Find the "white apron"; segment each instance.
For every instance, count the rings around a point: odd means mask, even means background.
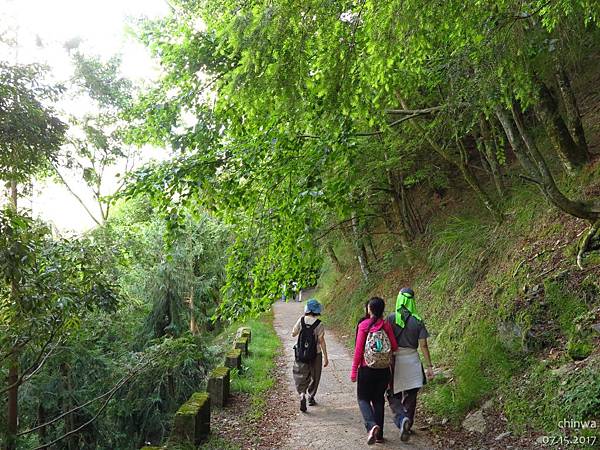
[[[394,353],[395,357],[395,362],[393,386],[394,394],[411,389],[423,387],[423,377],[422,366],[416,349],[408,348],[400,348]]]

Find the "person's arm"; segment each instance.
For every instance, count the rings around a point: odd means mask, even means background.
[[[324,333],[319,336],[319,342],[321,347],[323,359],[323,367],[327,367],[328,365],[328,357],[326,343]]]
[[[396,338],[391,324],[386,320],[384,322],[384,329],[390,341],[391,345],[392,352],[395,352],[398,348],[398,346]]]
[[[300,333],[301,325],[301,319],[299,319],[294,326],[292,330],[292,337],[296,337]]]
[[[428,379],[429,379],[433,378],[433,368],[432,364],[429,350],[427,340],[426,338],[422,338],[424,339],[419,339],[419,346],[424,357],[426,365],[426,375]]]
[[[353,359],[352,364],[351,377],[351,381],[354,382],[357,380],[358,368],[362,363],[365,341],[366,343],[367,332],[359,326],[358,331],[355,347]]]

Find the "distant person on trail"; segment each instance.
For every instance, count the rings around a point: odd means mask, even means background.
[[[319,319],[322,309],[321,305],[316,299],[310,298],[305,305],[305,314],[299,318],[292,330],[292,337],[298,336],[298,341],[294,348],[295,354],[295,360],[293,368],[293,376],[297,391],[300,396],[300,411],[307,412],[307,401],[310,406],[316,406],[315,396],[320,382],[322,367],[328,367],[328,360],[326,344],[324,336],[325,332],[324,326]]]
[[[397,348],[396,340],[390,324],[384,320],[383,316],[385,308],[385,301],[378,297],[374,297],[369,300],[367,307],[369,318],[364,318],[358,325],[351,375],[352,382],[357,382],[357,395],[359,407],[368,433],[367,444],[383,443],[384,408],[385,402],[384,395],[390,381],[391,375],[390,371],[392,354]]]
[[[287,297],[287,283],[282,283],[281,287],[282,293],[281,301],[285,302],[287,301],[286,295]]]
[[[298,283],[295,281],[291,283],[291,288],[294,302],[295,301],[301,302],[299,295],[298,297]]]
[[[395,415],[394,422],[401,429],[401,441],[407,441],[412,431],[416,407],[417,395],[420,389],[426,382],[426,373],[427,379],[433,378],[432,364],[427,342],[429,335],[421,316],[417,311],[414,298],[414,293],[411,288],[405,287],[400,290],[397,299],[395,312],[387,316],[387,322],[393,330],[399,348],[394,355],[394,364],[392,390],[388,394],[390,406]],[[426,364],[425,373],[418,355],[417,348],[421,348]]]

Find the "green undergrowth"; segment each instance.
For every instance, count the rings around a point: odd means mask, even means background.
[[[232,375],[231,384],[232,391],[246,393],[251,396],[251,409],[247,413],[248,417],[254,420],[259,419],[264,413],[266,406],[266,392],[274,385],[275,381],[272,371],[275,366],[275,358],[278,353],[281,343],[273,327],[273,313],[269,312],[257,319],[252,319],[242,324],[251,328],[252,332],[249,356],[242,359],[242,368],[241,372],[234,370]]]
[[[326,305],[325,314],[330,324],[352,345],[357,318],[364,313],[364,302],[374,295],[382,296],[391,312],[398,289],[409,284],[415,289],[418,304],[431,335],[430,344],[434,364],[444,369],[447,376],[437,378],[424,389],[422,398],[427,414],[459,424],[466,414],[490,398],[496,398],[495,406],[509,418],[509,428],[517,432],[527,430],[556,430],[557,418],[580,420],[591,419],[598,406],[598,369],[592,362],[598,340],[591,328],[595,308],[600,307],[600,289],[598,271],[589,270],[586,277],[575,267],[576,222],[559,213],[545,202],[533,185],[518,185],[512,188],[503,204],[505,218],[502,223],[495,223],[482,207],[475,204],[460,204],[445,216],[437,216],[430,222],[428,233],[415,243],[414,251],[418,263],[410,267],[394,246],[379,241],[378,250],[382,255],[369,281],[364,282],[352,259],[340,258],[347,272],[339,274],[326,262],[318,294]],[[338,256],[350,253],[351,245],[338,241],[335,247]],[[578,193],[577,182],[571,181],[562,188],[571,193]],[[580,361],[577,370],[564,375],[561,368]],[[600,179],[598,172],[581,174],[589,185],[589,178]]]
[[[558,432],[562,428],[568,428],[560,425],[562,420],[584,421],[595,420],[600,427],[600,357],[594,356],[590,362],[581,368],[567,363],[561,367],[553,369],[550,361],[530,359],[531,367],[523,374],[519,384],[507,384],[500,389],[501,394],[507,398],[504,404],[504,412],[511,426],[515,431],[520,432],[530,428],[547,432]],[[597,433],[598,429],[586,431],[590,433]],[[578,432],[572,429],[567,431]]]
[[[273,327],[273,312],[268,312],[257,318],[249,319],[242,323],[235,323],[226,329],[220,338],[221,345],[232,345],[237,329],[241,326],[246,326],[250,328],[252,333],[249,349],[250,353],[248,357],[242,357],[242,371],[235,370],[231,371],[231,391],[248,394],[250,398],[250,407],[244,411],[237,411],[244,421],[253,422],[261,418],[265,413],[267,406],[266,400],[268,391],[275,383],[273,372],[275,365],[275,358],[279,351],[281,343]],[[240,448],[237,444],[228,441],[222,437],[212,434],[209,440],[199,448],[203,450],[236,450]],[[214,423],[213,430],[218,428],[219,424]]]
[[[241,447],[238,445],[230,442],[225,439],[218,436],[212,434],[209,439],[209,440],[199,447],[199,450],[241,450]]]

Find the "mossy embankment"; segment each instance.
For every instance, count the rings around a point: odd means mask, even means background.
[[[394,240],[387,237],[376,241],[377,262],[367,282],[362,278],[353,255],[351,242],[338,241],[335,249],[343,264],[344,272],[340,273],[326,263],[320,283],[320,298],[325,301],[327,322],[352,344],[355,324],[364,311],[364,302],[373,295],[382,295],[391,311],[400,287],[412,285],[432,336],[430,344],[435,365],[446,370],[447,377],[440,377],[427,387],[422,397],[427,414],[458,429],[463,418],[489,398],[494,398],[495,411],[506,418],[506,428],[514,435],[558,431],[559,420],[597,420],[600,409],[600,361],[598,347],[600,334],[591,327],[600,320],[600,260],[598,252],[589,253],[582,271],[575,264],[577,244],[588,224],[559,212],[543,200],[536,188],[516,181],[504,200],[505,220],[497,224],[481,207],[464,199],[459,188],[448,194],[447,207],[435,209],[426,233],[414,243],[413,265],[409,265]],[[596,164],[563,184],[564,191],[591,196],[600,186],[600,164]],[[588,186],[585,193],[578,186]]]

